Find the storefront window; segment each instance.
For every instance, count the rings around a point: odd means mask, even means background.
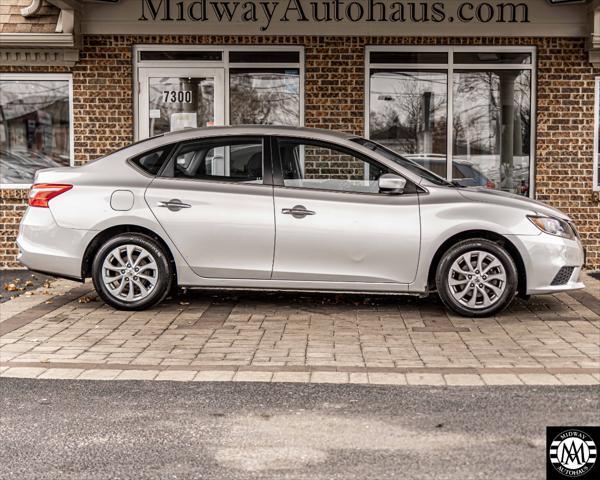
[[[43,168],[67,166],[71,164],[70,115],[70,79],[65,76],[37,75],[22,76],[3,74],[0,80],[0,178],[3,187],[27,186],[32,183],[36,171]]]
[[[230,121],[231,125],[260,124],[299,126],[300,122],[300,77],[298,69],[256,69],[230,69]]]
[[[453,166],[459,169],[468,169],[471,173],[471,185],[481,185],[523,195],[529,194],[530,137],[530,104],[530,72],[517,70],[489,70],[483,71],[455,70],[453,78]]]
[[[301,47],[264,47],[258,50],[241,46],[206,47],[192,46],[140,46],[135,51],[135,67],[139,92],[136,119],[136,140],[182,129],[223,125],[280,125],[299,126],[303,124],[303,53]]]
[[[447,73],[443,71],[387,70],[371,70],[370,107],[370,138],[416,161],[439,175],[446,176],[447,162],[446,156],[447,144]]]
[[[532,136],[531,114],[534,65],[534,52],[531,48],[523,51],[490,51],[484,48],[462,50],[457,47],[445,47],[430,51],[416,52],[400,49],[398,53],[392,47],[380,51],[368,49],[367,53],[369,73],[369,105],[368,132],[369,137],[416,161],[435,173],[464,186],[481,186],[523,195],[530,195]]]

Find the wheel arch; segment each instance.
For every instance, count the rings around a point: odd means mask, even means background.
[[[515,262],[517,268],[518,280],[517,291],[519,295],[524,296],[526,292],[527,281],[525,265],[522,257],[516,246],[506,237],[498,233],[487,230],[468,230],[453,235],[447,239],[439,246],[430,263],[427,280],[428,289],[435,290],[435,276],[438,265],[444,253],[453,245],[460,241],[478,238],[483,238],[499,244],[507,250]]]
[[[175,285],[177,281],[177,270],[174,256],[169,246],[158,234],[147,228],[137,225],[129,224],[112,226],[98,233],[91,241],[86,248],[82,261],[81,270],[82,280],[91,276],[92,264],[95,255],[105,241],[117,235],[125,233],[136,233],[145,235],[157,241],[162,247],[169,258],[169,263],[171,264]]]

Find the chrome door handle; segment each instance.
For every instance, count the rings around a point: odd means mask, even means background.
[[[181,202],[179,199],[172,199],[168,201],[161,201],[157,202],[157,206],[167,208],[171,211],[179,211],[180,209],[187,208],[191,208],[191,205],[186,203]]]
[[[295,218],[303,218],[309,215],[316,215],[316,211],[308,210],[302,205],[297,205],[291,208],[283,208],[281,212],[284,214],[292,215]]]

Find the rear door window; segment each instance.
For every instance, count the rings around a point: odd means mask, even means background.
[[[259,137],[253,138],[241,138],[206,140],[184,143],[174,152],[172,166],[172,176],[179,178],[239,183],[253,183],[262,184],[264,176],[264,156],[263,139]]]

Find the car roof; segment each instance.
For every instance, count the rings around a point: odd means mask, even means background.
[[[166,133],[153,138],[162,138],[166,142],[170,142],[217,136],[242,135],[286,135],[303,137],[308,138],[336,138],[339,140],[349,140],[357,137],[357,135],[324,129],[302,127],[263,125],[240,125],[238,126],[216,126],[197,128],[188,128],[173,132]]]

